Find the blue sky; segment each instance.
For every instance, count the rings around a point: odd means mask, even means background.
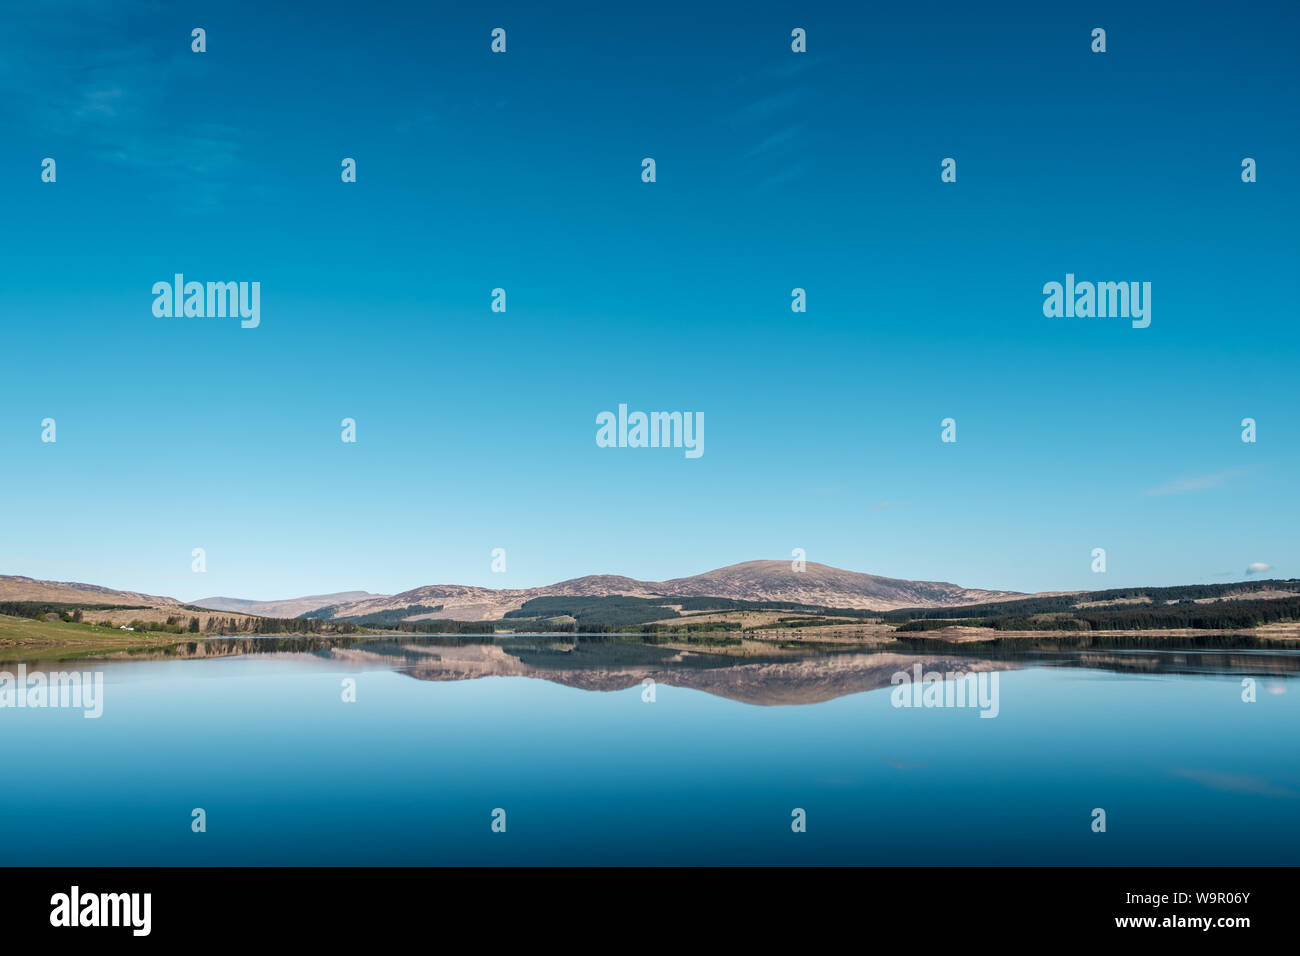
[[[1232,580],[1260,561],[1276,576],[1300,576],[1297,476],[1297,71],[1295,9],[1279,4],[950,4],[890,11],[845,4],[497,4],[479,11],[425,5],[52,3],[0,13],[3,376],[0,380],[0,571],[198,598],[216,593],[265,599],[353,588],[392,592],[435,582],[521,588],[594,572],[660,579],[804,548],[809,560],[891,576],[1029,591]],[[704,412],[707,451],[597,448],[595,416],[618,407]],[[261,282],[261,323],[153,316],[151,286],[180,272],[193,280]],[[1078,279],[1152,282],[1152,323],[1043,317],[1043,284]],[[792,28],[807,29],[809,53],[790,52]],[[342,157],[358,160],[358,182],[340,182]],[[507,29],[507,53],[489,52],[492,28]],[[207,29],[207,53],[190,52],[191,28]],[[807,289],[808,313],[790,312],[792,288]],[[942,158],[957,159],[957,183],[940,183]],[[1107,53],[1090,52],[1090,30],[1107,29]],[[1244,416],[1259,422],[1256,444],[1239,440]],[[507,549],[507,573],[490,572],[491,549]],[[958,442],[939,442],[944,417],[957,419]],[[357,420],[358,442],[340,442],[342,418]],[[1258,161],[1258,183],[1240,182],[1245,156]],[[1107,574],[1090,572],[1094,547],[1107,549]],[[641,158],[656,158],[657,182],[641,182]],[[489,311],[494,287],[507,289],[507,312]],[[40,182],[45,156],[57,159],[57,183]],[[40,442],[45,417],[57,420],[57,443]],[[190,571],[194,547],[206,549],[207,573]]]

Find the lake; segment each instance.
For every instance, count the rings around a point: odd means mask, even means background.
[[[88,720],[78,708],[0,708],[0,861],[7,865],[800,864],[1294,865],[1300,862],[1300,652],[1242,637],[1178,648],[1168,639],[1006,649],[911,643],[903,652],[744,645],[681,651],[635,639],[554,637],[206,640],[128,659],[27,666],[29,670],[98,671],[103,679],[102,716]],[[955,676],[929,690],[930,703],[969,685],[967,706],[929,706],[898,674]],[[193,810],[202,808],[207,830],[193,832]],[[1094,832],[1095,809],[1105,811],[1105,832]]]

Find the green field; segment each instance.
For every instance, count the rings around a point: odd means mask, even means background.
[[[48,660],[60,660],[107,654],[134,649],[164,646],[186,639],[188,635],[176,635],[158,632],[133,632],[91,624],[41,620],[0,615],[0,664]]]

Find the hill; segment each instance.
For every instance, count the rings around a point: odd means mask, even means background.
[[[97,603],[131,605],[181,605],[180,601],[173,598],[112,589],[96,585],[74,582],[58,582],[44,581],[22,576],[0,575],[0,601],[43,601],[69,603]]]
[[[360,601],[366,599],[386,597],[382,595],[374,595],[366,591],[348,591],[335,593],[269,601],[260,601],[226,597],[211,597],[190,602],[192,606],[213,610],[277,618],[294,618],[330,606]]]
[[[742,563],[691,576],[655,582],[614,575],[590,575],[546,586],[522,589],[496,589],[459,585],[427,585],[389,596],[376,595],[313,612],[322,616],[357,618],[417,606],[440,609],[413,614],[411,620],[450,619],[468,621],[494,621],[538,598],[627,596],[637,598],[706,596],[748,601],[779,602],[880,611],[911,607],[950,607],[1022,598],[1024,593],[971,589],[944,582],[911,581],[843,570],[810,561],[802,572],[795,572],[788,560],[763,560]]]

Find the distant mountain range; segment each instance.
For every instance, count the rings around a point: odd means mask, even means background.
[[[809,561],[803,571],[795,571],[789,560],[762,560],[742,563],[694,575],[658,582],[644,581],[617,575],[591,575],[536,588],[501,589],[456,585],[428,585],[393,595],[354,591],[263,601],[217,596],[184,603],[176,599],[77,583],[39,581],[27,577],[0,576],[0,600],[176,605],[185,603],[206,609],[271,617],[294,617],[325,610],[334,618],[348,618],[418,606],[441,607],[440,611],[415,614],[411,619],[445,618],[466,621],[496,620],[534,598],[583,596],[678,597],[716,597],[750,601],[789,602],[827,607],[885,610],[909,607],[952,607],[1025,597],[1020,592],[971,589],[948,583],[911,581],[843,570]]]
[[[211,610],[279,618],[293,618],[325,607],[349,603],[378,596],[366,591],[348,591],[280,600],[260,601],[226,597],[211,597],[189,602],[194,606]]]
[[[1025,597],[1019,592],[970,589],[943,582],[918,582],[847,571],[809,561],[803,571],[794,571],[791,562],[767,560],[746,562],[692,576],[654,583],[616,575],[590,575],[542,587],[519,589],[498,589],[458,585],[428,585],[393,595],[369,595],[354,599],[324,602],[298,612],[304,614],[328,608],[333,618],[350,618],[414,607],[442,607],[440,611],[414,614],[411,620],[444,618],[466,621],[492,621],[536,598],[585,596],[674,597],[708,596],[751,601],[789,602],[829,607],[886,610],[908,607],[950,607]],[[231,606],[214,609],[246,610]],[[216,607],[200,601],[199,606]]]

